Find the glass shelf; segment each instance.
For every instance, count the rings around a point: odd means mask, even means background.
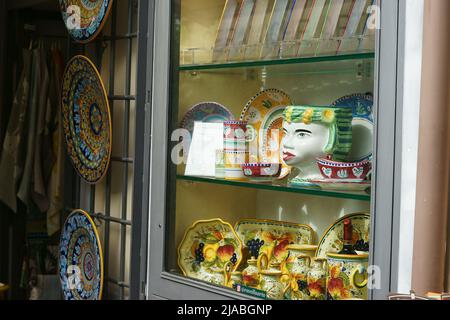
[[[248,188],[281,192],[294,193],[310,195],[323,197],[327,197],[343,199],[348,199],[362,201],[370,201],[371,199],[370,195],[364,192],[349,192],[327,191],[305,188],[296,188],[290,187],[283,185],[278,185],[266,183],[257,183],[241,181],[235,181],[220,179],[200,177],[196,177],[180,175],[177,175],[177,180],[195,182],[206,183],[230,186]]]
[[[179,71],[195,71],[208,70],[227,69],[244,68],[261,67],[283,65],[302,64],[306,64],[323,62],[344,61],[358,60],[375,59],[375,53],[356,53],[354,54],[348,54],[338,55],[292,58],[283,59],[263,60],[246,61],[211,64],[205,64],[185,65],[179,66]]]

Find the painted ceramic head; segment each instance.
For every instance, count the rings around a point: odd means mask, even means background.
[[[331,154],[334,160],[345,161],[352,147],[352,109],[345,107],[289,106],[284,112],[282,148],[283,154],[283,159],[288,165],[301,168],[302,164],[315,162],[317,158],[325,157]]]

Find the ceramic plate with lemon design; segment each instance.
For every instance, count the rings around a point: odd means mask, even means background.
[[[196,221],[186,232],[184,237],[178,249],[178,264],[180,268],[185,276],[197,279],[203,279],[203,274],[209,270],[220,268],[224,268],[229,261],[233,264],[232,271],[235,271],[242,259],[242,244],[232,225],[220,219]]]
[[[342,249],[343,245],[343,224],[346,219],[351,219],[353,227],[353,242],[355,243],[359,240],[363,240],[366,242],[368,242],[370,238],[370,215],[366,213],[359,213],[355,214],[348,215],[339,219],[330,226],[321,239],[317,250],[316,256],[322,258],[327,258],[327,253],[337,253]]]
[[[248,135],[249,142],[258,143],[258,149],[260,153],[260,159],[252,159],[252,162],[262,162],[264,157],[263,147],[260,143],[260,136],[264,132],[260,132],[262,128],[263,122],[268,114],[272,112],[273,110],[292,105],[292,100],[287,94],[280,90],[276,89],[267,89],[254,96],[247,104],[241,114],[240,121],[247,121],[251,134]]]
[[[293,223],[270,220],[247,219],[249,220],[240,220],[235,227],[236,232],[246,248],[244,250],[248,256],[248,247],[249,241],[260,240],[256,242],[262,243],[258,253],[266,253],[269,257],[281,262],[286,259],[288,255],[287,246],[291,244],[306,245],[313,244],[314,240],[314,232],[311,226]]]

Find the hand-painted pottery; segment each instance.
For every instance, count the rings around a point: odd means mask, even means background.
[[[294,176],[290,177],[289,184],[295,187],[314,187],[318,186],[310,181],[322,179],[322,174],[317,165],[317,158],[326,158],[329,154],[333,160],[340,161],[345,161],[351,149],[352,143],[352,132],[351,128],[352,116],[352,109],[348,107],[314,106],[288,106],[284,112],[284,133],[282,143],[283,159],[287,165],[296,168],[298,173]]]
[[[112,144],[112,135],[110,111],[107,94],[99,74],[92,62],[83,56],[76,56],[69,61],[65,71],[62,92],[62,117],[67,149],[75,169],[83,180],[91,184],[98,183],[105,175],[109,167]]]
[[[265,252],[272,258],[280,262],[284,261],[288,255],[287,246],[291,244],[300,244],[298,245],[310,244],[314,242],[314,230],[309,226],[300,224],[269,220],[248,219],[239,221],[235,226],[236,232],[241,240],[248,249],[248,244],[256,241],[260,246],[259,252]]]
[[[243,172],[245,176],[251,180],[258,181],[265,181],[269,182],[272,181],[280,176],[282,167],[280,164],[272,163],[274,164],[266,163],[247,163],[242,166]]]
[[[228,151],[224,151],[225,175],[225,179],[230,180],[244,180],[245,178],[244,174],[242,170],[242,165],[248,161],[248,152],[244,151]]]
[[[210,267],[202,267],[198,274],[198,279],[219,286],[228,286],[231,279],[231,270],[233,266],[232,262],[228,261],[222,268],[216,266]]]
[[[287,259],[286,260],[286,266],[289,272],[292,272],[292,267],[293,265],[296,261],[299,256],[308,256],[312,259],[314,257],[317,250],[318,246],[314,245],[290,245],[286,248],[289,254]]]
[[[243,284],[243,277],[242,272],[236,271],[231,273],[231,277],[229,282],[228,287],[235,289],[237,289],[237,287]]]
[[[291,294],[290,293],[291,300],[310,300],[309,293],[307,282],[307,277],[310,270],[311,260],[310,256],[300,255],[295,260],[291,268],[290,274],[290,278]]]
[[[59,272],[63,293],[66,300],[99,300],[102,298],[103,276],[103,259],[101,246],[97,229],[93,221],[87,213],[81,210],[77,210],[70,214],[63,227],[60,243],[60,261]]]
[[[343,247],[343,224],[346,219],[350,219],[352,223],[353,227],[353,242],[355,243],[359,240],[363,240],[368,243],[370,236],[370,215],[365,213],[359,213],[357,214],[353,214],[340,218],[329,227],[319,242],[319,245],[317,251],[316,256],[322,258],[327,258],[327,253],[336,253],[341,251]]]
[[[311,265],[311,269],[308,273],[307,279],[309,295],[312,300],[326,300],[326,293],[327,265],[327,260],[319,258],[313,258]]]
[[[247,123],[244,121],[224,121],[224,151],[241,151],[246,152],[248,151],[246,133],[247,135]]]
[[[328,253],[327,256],[328,265],[327,280],[327,300],[340,300],[356,298],[364,300],[368,298],[368,292],[367,288],[368,278],[367,270],[368,266],[368,255],[344,255],[333,253]]]
[[[357,182],[350,180],[346,180],[338,179],[340,180],[329,179],[325,179],[321,179],[315,180],[314,179],[309,181],[310,186],[316,187],[324,191],[335,191],[346,192],[344,191],[353,192],[363,192],[370,193],[370,189],[372,185],[370,181],[357,181]]]
[[[373,129],[374,125],[373,116],[373,97],[369,95],[359,94],[353,94],[351,95],[345,96],[335,101],[332,105],[335,106],[352,107],[353,111],[353,120],[352,124],[353,130],[353,139],[352,150],[350,151],[348,161],[356,162],[371,159],[373,151]]]
[[[194,128],[194,122],[217,123],[222,123],[225,121],[233,120],[235,118],[230,110],[226,107],[218,103],[214,102],[202,102],[190,108],[186,113],[181,123],[181,127],[189,131],[192,135]]]
[[[228,262],[232,262],[231,272],[236,270],[242,259],[242,245],[239,238],[230,224],[219,219],[213,219],[215,220],[197,221],[186,232],[184,237],[178,249],[178,264],[180,268],[185,276],[206,281],[203,275],[210,273],[210,270],[222,270],[226,266]]]
[[[259,270],[257,264],[257,259],[253,258],[252,258],[247,261],[248,266],[242,271],[242,281],[243,285],[249,287],[254,288],[258,288],[259,286]]]
[[[69,33],[75,41],[82,43],[87,43],[95,39],[102,29],[107,19],[112,7],[113,0],[59,0],[61,10],[63,18]]]
[[[250,160],[253,162],[265,162],[263,157],[262,146],[260,143],[261,136],[265,135],[262,126],[263,122],[266,118],[267,114],[271,113],[275,109],[279,111],[285,107],[292,104],[291,98],[285,92],[275,89],[267,89],[254,96],[246,105],[241,114],[240,120],[248,122],[249,127],[248,131],[253,133],[248,135],[248,141],[250,145],[255,145],[260,157]],[[269,119],[266,120],[266,127],[271,118],[269,114]],[[274,116],[276,119],[276,111]],[[272,162],[279,162],[277,161],[269,161]]]
[[[259,150],[261,161],[265,163],[282,163],[282,169],[279,179],[285,178],[290,172],[290,168],[285,162],[284,164],[282,153],[280,148],[283,135],[283,113],[286,107],[284,106],[274,108],[268,112],[262,122],[259,137]]]
[[[322,174],[325,179],[331,179],[336,181],[343,180],[351,181],[356,182],[360,182],[364,181],[371,170],[372,166],[371,162],[367,160],[360,162],[351,163],[347,162],[338,162],[325,159],[317,159],[317,163]]]
[[[282,271],[264,270],[260,271],[260,286],[259,286],[261,290],[266,292],[267,298],[271,300],[284,300],[284,293],[286,285],[281,280],[282,275]]]

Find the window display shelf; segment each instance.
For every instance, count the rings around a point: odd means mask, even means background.
[[[365,192],[349,192],[327,191],[308,188],[296,188],[283,185],[264,183],[257,183],[242,181],[235,181],[220,179],[179,175],[177,175],[177,180],[204,183],[223,185],[236,187],[251,188],[255,189],[282,192],[302,194],[325,197],[363,201],[370,201],[371,199],[370,195]]]
[[[212,64],[196,64],[179,66],[179,71],[193,71],[210,70],[225,69],[244,68],[261,67],[282,65],[305,64],[325,62],[358,60],[375,59],[375,53],[357,53],[353,54],[336,55],[324,56],[305,57],[283,59],[263,60],[232,62]]]

